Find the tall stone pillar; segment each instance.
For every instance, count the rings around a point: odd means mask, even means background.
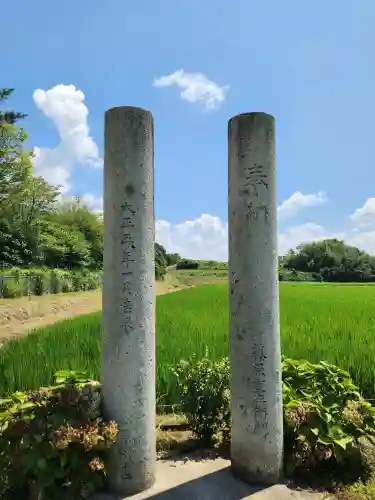
[[[105,118],[104,201],[104,244],[102,320],[103,326],[102,359],[102,384],[104,411],[106,417],[118,422],[119,432],[116,443],[109,453],[109,481],[112,492],[124,496],[145,490],[153,484],[156,460],[155,401],[155,286],[154,253],[154,136],[153,119],[150,112],[134,107],[117,107],[106,111]]]
[[[228,134],[229,149],[228,162],[229,177],[228,194],[230,309],[231,409],[231,457],[233,473],[246,482],[272,484],[280,480],[283,456],[283,427],[280,341],[278,279],[277,225],[275,158],[275,125],[273,117],[264,113],[246,113],[234,117],[229,121]]]

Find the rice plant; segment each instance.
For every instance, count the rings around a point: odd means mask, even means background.
[[[367,398],[375,399],[375,286],[295,283],[282,283],[280,287],[281,331],[282,350],[285,355],[296,359],[304,358],[314,362],[325,360],[348,370]],[[202,286],[157,297],[156,341],[157,347],[157,391],[160,404],[167,405],[176,402],[174,396],[174,381],[169,368],[183,358],[188,358],[193,354],[203,356],[207,345],[210,357],[218,359],[229,354],[229,341],[228,289],[226,284]],[[101,321],[101,313],[94,313],[55,324],[34,332],[28,336],[7,343],[0,351],[0,393],[4,394],[16,390],[32,389],[51,383],[54,372],[60,369],[73,369],[87,372],[90,377],[100,379]]]

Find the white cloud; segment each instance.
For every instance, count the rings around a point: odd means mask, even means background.
[[[204,214],[196,219],[178,224],[172,224],[166,221],[156,221],[156,240],[164,246],[168,252],[176,252],[185,257],[200,259],[228,260],[228,223],[215,216]],[[321,238],[327,237],[326,230],[320,224],[308,223],[290,227],[279,233],[278,238],[279,255],[300,244]],[[322,191],[315,194],[304,194],[298,191],[293,194],[278,207],[278,216],[284,218],[294,215],[302,209],[320,205],[326,202],[327,198]]]
[[[279,255],[284,255],[288,250],[296,248],[299,244],[306,243],[317,240],[329,237],[325,228],[319,224],[311,223],[307,223],[289,227],[278,233],[278,251]]]
[[[196,259],[209,259],[221,261],[227,261],[228,257],[228,224],[217,217],[208,214],[204,214],[194,220],[186,221],[179,224],[172,224],[163,220],[156,221],[156,240],[165,247],[168,252],[176,252],[185,257]],[[279,254],[284,254],[291,248],[295,248],[298,244],[311,241],[315,239],[326,237],[327,233],[323,226],[316,224],[309,223],[287,228],[278,234],[278,238]]]
[[[46,116],[52,120],[58,132],[61,141],[55,148],[34,148],[35,155],[34,162],[37,174],[42,176],[48,181],[62,186],[61,192],[66,193],[71,189],[70,180],[73,169],[78,163],[93,167],[102,167],[102,162],[97,145],[91,136],[87,121],[88,115],[88,108],[84,102],[85,98],[84,93],[72,85],[66,85],[60,84],[48,90],[36,89],[33,94],[33,99],[36,105]]]
[[[85,203],[93,212],[101,214],[103,211],[103,197],[98,197],[90,193],[87,193],[83,195],[82,194],[81,198],[84,204]]]
[[[166,221],[156,221],[156,239],[170,252],[176,252],[185,257],[200,259],[209,259],[226,261],[228,257],[228,224],[217,217],[208,214],[204,214],[194,220],[186,221],[179,224],[172,224]],[[321,225],[312,222],[286,227],[278,233],[278,251],[281,256],[292,248],[296,248],[299,244],[329,238],[336,238],[340,240],[344,240],[346,244],[354,246],[375,256],[375,230],[364,231],[363,227],[375,222],[374,218],[375,212],[374,202],[375,198],[370,198],[365,203],[363,207],[355,211],[351,218],[358,225],[353,228],[348,227],[339,232],[333,232]],[[279,216],[293,215],[300,209],[319,205],[325,202],[326,196],[322,193],[307,195],[297,192],[281,204],[278,211]]]
[[[327,198],[324,192],[320,191],[314,194],[304,194],[299,191],[294,193],[278,207],[278,215],[283,218],[291,217],[297,214],[301,209],[319,206],[327,202]]]
[[[206,111],[210,111],[219,107],[221,103],[225,101],[226,95],[229,90],[229,86],[220,86],[213,81],[208,79],[208,77],[201,73],[189,73],[181,69],[171,74],[155,79],[153,83],[154,87],[165,87],[176,86],[181,89],[180,97],[191,103],[195,103],[200,101],[204,102]]]
[[[176,225],[163,220],[156,221],[156,240],[164,246],[168,252],[176,252],[185,257],[196,259],[209,259],[221,261],[228,261],[228,225],[218,217],[204,214],[194,220],[186,221]],[[350,229],[337,233],[332,232],[321,225],[312,222],[288,227],[278,233],[278,254],[282,255],[292,248],[296,248],[299,244],[329,238],[336,238],[371,254],[375,255],[375,231],[361,231],[357,229]]]
[[[176,252],[188,258],[221,260],[226,261],[228,257],[228,224],[217,217],[208,214],[204,214],[194,220],[189,220],[176,225],[164,220],[156,221],[156,240],[166,248],[168,252]],[[285,254],[290,248],[294,248],[299,244],[322,238],[328,237],[328,233],[323,226],[312,223],[298,225],[289,227],[278,234],[278,246],[279,254]],[[326,195],[321,191],[315,194],[304,194],[298,191],[293,194],[278,207],[278,216],[284,218],[293,216],[303,209],[321,205],[327,201]]]
[[[76,195],[72,196],[68,194],[60,194],[56,200],[58,204],[60,204],[76,202],[78,198],[83,204],[84,204],[93,212],[102,216],[103,212],[103,197],[99,197],[91,193],[86,193],[82,195]]]
[[[176,252],[185,257],[195,259],[209,259],[221,261],[227,261],[228,257],[228,224],[217,217],[208,214],[204,214],[194,220],[188,221],[178,224],[173,224],[162,220],[156,221],[156,240],[165,247],[168,252]],[[324,226],[312,223],[308,223],[290,227],[278,233],[278,250],[280,255],[285,254],[290,248],[294,248],[300,244],[328,237],[330,237]]]
[[[361,227],[369,226],[371,225],[375,225],[375,198],[368,198],[362,207],[355,210],[353,214],[350,215],[350,219],[357,225]]]
[[[370,254],[375,256],[375,231],[360,231],[357,229],[349,231],[338,239],[342,239],[348,244],[357,247],[362,250],[364,250]]]
[[[186,221],[180,224],[172,224],[163,220],[158,220],[155,225],[156,233],[156,241],[164,246],[168,252],[178,252],[182,257],[204,259],[223,260],[227,260],[227,235],[228,227],[226,222],[224,222],[218,217],[206,214],[203,214],[195,220]]]

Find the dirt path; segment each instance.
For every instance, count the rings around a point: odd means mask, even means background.
[[[34,296],[30,298],[25,297],[14,299],[4,299],[0,300],[0,344],[25,334],[31,330],[55,323],[57,321],[97,311],[101,309],[101,291],[91,291],[93,292],[74,293],[54,295],[50,295],[39,297]],[[156,282],[156,293],[159,295],[176,291],[184,287],[172,280],[167,280],[164,282]]]

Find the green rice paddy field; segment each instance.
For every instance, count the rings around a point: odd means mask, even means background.
[[[349,370],[353,378],[367,398],[375,398],[375,286],[296,283],[281,283],[280,290],[282,350],[284,355],[295,358],[304,358],[315,362],[325,360]],[[210,357],[217,359],[228,355],[229,346],[228,329],[228,296],[226,284],[205,285],[157,297],[157,390],[160,405],[174,403],[174,385],[168,367],[193,354],[203,355],[208,345]],[[63,321],[6,344],[0,351],[0,395],[17,390],[33,389],[51,383],[54,372],[60,369],[71,369],[85,371],[92,377],[98,379],[100,374],[101,313],[94,313],[67,321]]]

